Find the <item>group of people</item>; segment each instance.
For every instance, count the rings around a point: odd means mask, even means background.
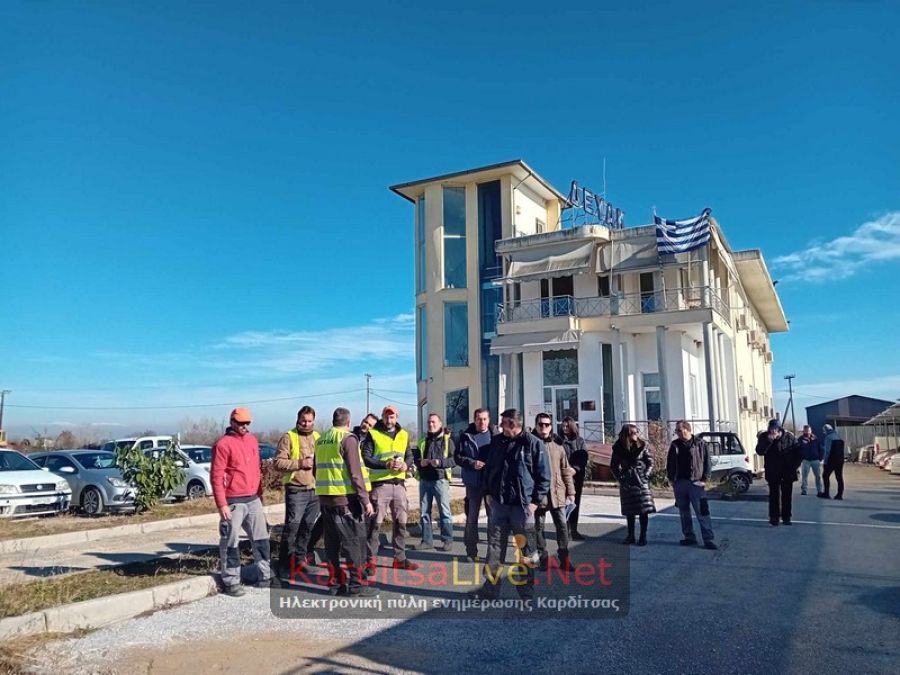
[[[764,456],[764,476],[769,488],[769,522],[771,526],[791,525],[793,485],[800,470],[801,494],[806,496],[809,472],[814,474],[817,498],[830,499],[830,479],[833,474],[838,485],[834,500],[842,500],[844,491],[843,468],[845,457],[844,442],[831,425],[825,424],[823,428],[824,436],[820,443],[809,425],[805,425],[800,436],[796,438],[788,431],[784,430],[779,420],[774,419],[769,422],[767,430],[760,432],[757,438],[756,454]]]
[[[379,418],[370,413],[351,430],[349,410],[335,408],[330,429],[323,433],[315,431],[316,411],[308,405],[299,409],[295,426],[280,438],[273,466],[283,474],[285,517],[277,570],[272,570],[266,521],[262,506],[262,488],[257,439],[248,431],[253,419],[246,407],[233,409],[227,431],[216,443],[212,451],[211,482],[220,520],[220,553],[224,593],[233,596],[243,595],[238,540],[243,529],[250,540],[257,572],[253,582],[260,587],[269,587],[274,576],[290,582],[299,571],[315,564],[314,544],[323,535],[331,594],[365,595],[366,579],[373,575],[380,547],[380,528],[389,513],[392,523],[393,568],[411,570],[420,566],[406,557],[408,508],[406,481],[414,476],[419,484],[421,539],[416,550],[439,549],[449,553],[453,548],[453,529],[450,505],[450,478],[453,467],[460,465],[466,493],[464,543],[468,560],[485,563],[496,581],[510,534],[515,536],[520,559],[531,562],[531,576],[523,594],[533,588],[533,567],[545,568],[551,563],[544,532],[548,512],[556,527],[557,549],[554,565],[569,566],[569,540],[585,539],[578,531],[578,514],[588,457],[574,419],[563,420],[560,436],[553,432],[552,418],[544,412],[537,416],[533,433],[526,430],[520,412],[512,409],[502,412],[499,431],[492,423],[488,409],[476,409],[472,424],[455,438],[437,413],[427,416],[427,433],[412,447],[408,432],[399,425],[397,408],[388,404]],[[488,545],[485,558],[479,554],[478,523],[483,503],[488,519]],[[431,512],[437,501],[440,542],[436,546]],[[481,594],[495,598],[500,586],[486,582]]]

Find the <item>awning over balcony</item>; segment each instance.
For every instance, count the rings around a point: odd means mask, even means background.
[[[580,342],[581,330],[569,330],[558,332],[547,332],[501,335],[492,339],[490,351],[491,355],[497,355],[517,353],[550,351],[577,348]]]
[[[527,249],[510,254],[510,264],[507,276],[507,281],[527,281],[551,277],[556,277],[588,272],[592,271],[592,263],[595,247],[594,242],[574,246],[568,241],[565,245],[558,245],[551,248]]]
[[[655,237],[647,237],[633,237],[625,240],[617,239],[601,248],[597,257],[596,271],[601,274],[605,274],[611,271],[619,272],[658,268],[660,266]]]

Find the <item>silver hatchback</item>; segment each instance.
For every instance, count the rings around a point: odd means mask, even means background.
[[[135,489],[124,480],[121,472],[116,466],[116,455],[112,452],[85,449],[83,450],[62,450],[30,454],[29,458],[52,473],[66,479],[72,489],[72,505],[79,508],[89,515],[98,515],[106,511],[134,509]]]

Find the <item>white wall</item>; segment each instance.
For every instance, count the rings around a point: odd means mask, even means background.
[[[545,201],[523,184],[514,190],[513,223],[517,235],[530,235],[536,233],[536,219],[540,219],[548,229],[554,224],[547,223],[547,209]]]

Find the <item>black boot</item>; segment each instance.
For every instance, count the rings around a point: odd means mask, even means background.
[[[561,570],[571,570],[571,563],[568,551],[567,549],[560,549],[558,552],[558,558]]]

